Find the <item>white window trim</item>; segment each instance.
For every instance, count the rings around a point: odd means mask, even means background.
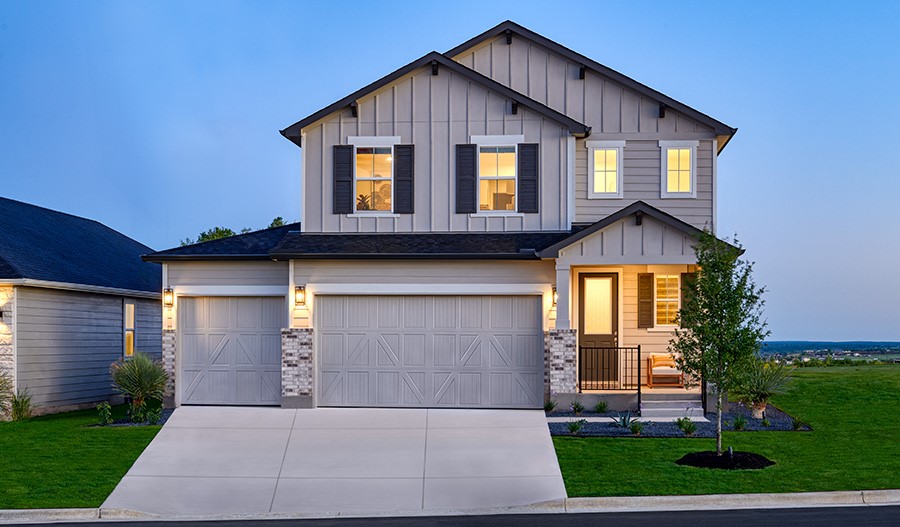
[[[686,198],[697,198],[697,154],[699,141],[659,141],[661,161],[660,195],[661,199]],[[691,154],[690,181],[691,188],[691,192],[668,192],[667,179],[667,163],[668,159],[667,152],[668,148],[691,148]]]
[[[648,329],[659,331],[672,331],[680,326],[677,324],[657,324],[657,310],[659,298],[657,291],[658,277],[663,276],[674,276],[678,283],[678,289],[679,293],[677,296],[678,308],[679,312],[681,308],[681,273],[661,272],[653,274],[653,318],[654,326]]]
[[[136,339],[137,335],[136,328],[137,324],[136,301],[129,299],[123,299],[122,318],[122,356],[127,359],[132,358],[137,351],[137,343]],[[127,355],[127,335],[130,330],[132,337],[132,356]],[[129,327],[127,314],[129,305],[131,307],[133,318],[130,325]]]
[[[483,135],[485,136],[471,135],[470,142],[476,145],[476,152],[478,159],[477,191],[479,195],[478,202],[478,211],[473,216],[502,216],[513,217],[524,215],[518,212],[518,145],[525,142],[524,135]],[[515,170],[515,175],[512,179],[516,188],[514,206],[512,210],[508,210],[486,211],[480,210],[480,184],[481,180],[480,151],[481,147],[513,147],[515,150],[516,161]],[[511,179],[509,178],[494,178],[497,179]]]
[[[401,142],[401,136],[349,136],[346,143],[353,146],[353,213],[346,216],[351,217],[400,217],[393,212],[395,203],[395,185],[394,164],[393,159],[395,155],[394,146]],[[366,210],[358,211],[356,207],[357,189],[356,158],[357,154],[357,149],[361,147],[364,148],[391,148],[391,175],[390,179],[391,189],[391,211]],[[365,179],[365,181],[374,181],[372,180],[384,181],[383,178],[373,179]]]
[[[588,153],[588,168],[587,175],[588,179],[587,184],[588,199],[619,199],[623,198],[623,156],[625,145],[625,140],[618,141],[586,141],[585,143]],[[617,192],[613,193],[603,192],[594,192],[594,150],[617,150],[616,176],[617,182]]]

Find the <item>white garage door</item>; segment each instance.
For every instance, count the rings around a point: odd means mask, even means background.
[[[284,298],[246,297],[179,298],[179,350],[181,402],[185,404],[277,405],[281,402],[281,331],[286,314]]]
[[[422,407],[507,408],[540,408],[543,404],[543,350],[541,300],[536,296],[316,296],[315,310],[318,345],[318,406]]]

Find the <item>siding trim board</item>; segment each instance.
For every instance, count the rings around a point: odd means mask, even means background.
[[[103,286],[96,286],[92,285],[50,281],[34,279],[23,278],[21,279],[0,279],[0,285],[25,286],[38,288],[53,289],[120,296],[127,296],[151,299],[161,299],[161,292],[154,292],[130,290]]]

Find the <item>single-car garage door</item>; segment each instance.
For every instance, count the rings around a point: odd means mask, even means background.
[[[318,406],[421,407],[506,408],[540,408],[543,404],[543,351],[541,301],[539,296],[317,296],[315,304],[316,329],[318,342]]]
[[[181,402],[185,404],[277,405],[281,402],[281,332],[286,314],[284,298],[252,297],[180,297],[178,304],[179,319],[178,323]]]

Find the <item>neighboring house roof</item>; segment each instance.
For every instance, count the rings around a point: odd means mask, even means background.
[[[591,128],[553,109],[483,75],[437,52],[433,51],[330,105],[308,116],[280,131],[282,135],[301,147],[301,129],[347,107],[361,98],[421,68],[434,64],[441,68],[446,68],[503,96],[517,102],[522,106],[530,109],[564,126],[574,135],[586,138],[590,133]]]
[[[178,260],[200,260],[204,259],[225,260],[270,260],[269,252],[276,247],[289,231],[296,231],[300,229],[300,222],[286,225],[185,246],[143,255],[143,259],[152,262],[160,262]]]
[[[659,102],[699,122],[711,127],[717,135],[727,136],[726,140],[719,145],[720,152],[738,129],[732,127],[633,79],[514,22],[507,20],[446,52],[446,56],[453,58],[486,40],[491,39],[509,32],[514,35],[520,35],[574,62],[582,65],[624,86]]]
[[[0,280],[21,280],[26,284],[33,281],[101,287],[143,292],[159,293],[161,289],[161,270],[159,266],[142,261],[141,256],[152,249],[96,221],[6,198],[0,198]]]
[[[306,234],[294,231],[287,234],[280,244],[271,251],[271,258],[278,259],[326,258],[367,258],[390,259],[395,258],[432,259],[536,259],[540,249],[572,235],[570,231],[552,232],[457,233]]]

